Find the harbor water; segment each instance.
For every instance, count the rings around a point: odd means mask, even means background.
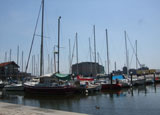
[[[91,114],[96,115],[148,115],[159,115],[160,113],[160,83],[155,85],[141,86],[115,91],[96,92],[88,94],[67,95],[59,95],[55,96],[51,95],[37,95],[39,94],[34,95],[28,94],[24,92],[12,92],[0,91],[0,101],[2,102],[6,102],[10,103],[19,104],[37,107],[44,108],[60,110],[72,112],[83,113]]]

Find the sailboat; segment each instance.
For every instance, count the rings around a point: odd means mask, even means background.
[[[40,75],[39,80],[33,82],[33,81],[28,82],[24,83],[24,87],[26,92],[31,93],[39,93],[43,94],[41,93],[48,94],[68,94],[75,93],[81,90],[73,84],[72,84],[67,81],[71,79],[71,76],[67,74],[60,74],[59,71],[59,40],[60,42],[59,38],[60,32],[59,33],[60,27],[60,21],[61,17],[58,18],[58,71],[59,72],[50,74],[42,75],[43,67],[42,69],[43,65],[43,61],[42,63],[43,59],[43,26],[44,10],[44,0],[42,0],[42,23],[41,40],[41,53],[40,70]]]
[[[101,81],[102,88],[103,92],[105,90],[120,90],[122,88],[122,84],[120,83],[118,79],[114,79],[113,74],[109,74],[109,57],[108,44],[108,37],[107,28],[106,31],[106,40],[107,52],[107,56],[108,70],[108,76],[110,76],[110,79],[108,79]]]

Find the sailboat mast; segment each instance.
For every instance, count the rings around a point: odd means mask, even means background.
[[[116,60],[115,62],[115,73],[116,71]]]
[[[108,72],[108,76],[109,74],[109,51],[108,38],[108,33],[106,28],[106,40],[107,52],[107,60]]]
[[[127,44],[126,31],[124,31],[125,37],[125,42],[126,54],[126,58],[127,70],[127,75],[129,78],[129,71],[128,73],[129,68],[128,59],[128,53]]]
[[[69,41],[69,74],[71,74],[71,47],[70,38]]]
[[[59,61],[60,49],[60,22],[61,16],[59,16],[58,21],[58,71],[57,71],[59,74]]]
[[[23,50],[22,52],[22,73],[23,71]]]
[[[79,70],[78,65],[78,34],[76,32],[76,51],[77,63],[77,76],[79,73],[78,68]]]
[[[7,52],[5,52],[5,57],[4,62],[7,62]]]
[[[95,31],[95,24],[93,27],[94,39],[94,46],[95,58],[95,77],[97,75],[97,71],[96,60],[96,44]]]
[[[138,65],[137,56],[137,40],[135,41],[136,47],[136,69],[138,69]]]
[[[90,37],[89,40],[89,46],[90,58],[90,72],[92,75],[92,61],[91,50],[91,46]]]
[[[9,61],[13,60],[11,59],[12,55],[12,49],[10,49],[10,54]]]
[[[19,44],[17,47],[17,66],[19,63]]]
[[[56,54],[57,52],[55,50],[56,45],[55,47],[54,45],[54,71],[56,74]]]
[[[41,45],[40,58],[40,76],[42,76],[43,72],[43,29],[44,21],[43,23],[44,19],[44,0],[42,0],[42,19],[41,32]]]

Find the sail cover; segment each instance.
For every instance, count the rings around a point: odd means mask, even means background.
[[[71,75],[69,74],[63,74],[58,73],[54,74],[55,76],[56,77],[59,79],[64,80],[71,80]]]
[[[124,79],[124,76],[122,75],[115,75],[117,76],[113,76],[112,79],[112,80],[116,80],[116,79],[120,80]]]

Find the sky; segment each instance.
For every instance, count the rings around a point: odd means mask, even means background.
[[[160,45],[159,46],[160,40],[160,21],[159,23],[160,17],[160,1],[158,0],[45,0],[44,32],[44,53],[45,73],[47,73],[48,63],[52,62],[48,62],[48,53],[53,59],[53,47],[57,44],[58,28],[58,17],[61,16],[60,43],[61,46],[60,51],[60,71],[63,73],[68,73],[69,69],[69,38],[71,42],[71,48],[73,52],[73,46],[75,39],[75,35],[77,31],[78,35],[78,40],[79,62],[90,61],[89,46],[89,38],[91,39],[92,55],[92,60],[93,62],[94,46],[93,25],[95,25],[96,45],[96,49],[100,56],[99,63],[105,66],[105,61],[107,60],[106,51],[106,36],[105,29],[109,30],[108,31],[109,46],[110,70],[114,70],[114,64],[116,61],[117,69],[121,70],[124,65],[126,65],[126,59],[125,42],[124,31],[128,32],[127,33],[129,58],[130,68],[135,68],[136,66],[135,56],[133,54],[132,44],[135,48],[135,39],[138,43],[138,58],[141,64],[144,64],[148,67],[152,69],[159,69],[160,67],[159,59],[160,55],[159,53]],[[17,47],[19,44],[19,61],[18,63],[21,67],[22,57],[22,50],[24,53],[24,66],[28,57],[28,56],[32,38],[41,2],[41,0],[0,0],[0,62],[5,62],[5,52],[7,52],[7,60],[9,60],[9,52],[12,48],[12,60],[17,62]],[[41,35],[41,19],[39,19],[38,25],[37,29],[33,48],[32,55],[35,55],[36,64],[39,66],[38,60],[38,56],[40,51],[40,39],[39,35]],[[76,53],[74,53],[73,64],[76,63]],[[30,59],[29,72],[31,72],[32,61]]]

